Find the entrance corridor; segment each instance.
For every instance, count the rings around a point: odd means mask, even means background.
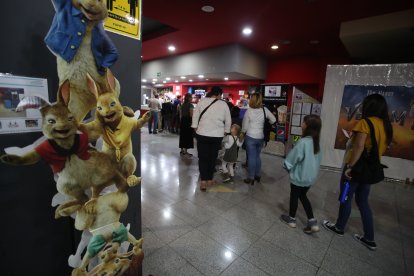
[[[179,156],[178,135],[161,133],[156,135],[149,134],[147,129],[143,127],[141,136],[142,140],[142,225],[145,258],[143,264],[143,275],[192,275],[328,275],[414,275],[414,188],[398,183],[380,183],[371,188],[370,203],[374,216],[375,231],[378,248],[375,253],[353,240],[352,234],[362,232],[362,223],[355,203],[344,238],[328,232],[320,225],[320,232],[307,236],[302,230],[306,223],[306,216],[300,202],[297,214],[297,228],[293,229],[282,223],[278,217],[283,213],[287,213],[290,189],[288,176],[282,167],[282,158],[262,153],[262,183],[250,186],[243,183],[246,172],[238,163],[234,183],[222,184],[220,174],[214,177],[219,184],[202,193],[198,187],[198,161],[195,149],[188,151],[195,155],[189,158]],[[317,182],[310,190],[308,194],[319,223],[323,219],[335,220],[338,208],[339,173],[322,170]],[[240,150],[239,161],[244,160],[245,152]]]

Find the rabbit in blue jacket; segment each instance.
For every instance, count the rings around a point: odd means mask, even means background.
[[[84,118],[89,111],[96,106],[96,99],[88,90],[86,83],[86,76],[88,72],[97,84],[99,91],[107,91],[105,79],[105,71],[115,63],[118,57],[117,49],[103,29],[103,21],[108,15],[105,2],[101,0],[52,0],[56,12],[50,29],[45,39],[47,46],[57,56],[57,69],[60,83],[68,79],[71,86],[71,92],[69,105],[69,109],[76,117],[80,121]]]

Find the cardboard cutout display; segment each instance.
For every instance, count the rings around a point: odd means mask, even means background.
[[[49,164],[55,174],[56,185],[59,192],[52,200],[53,207],[58,203],[54,218],[71,215],[75,220],[75,229],[85,231],[76,253],[69,257],[69,264],[76,266],[71,275],[136,275],[143,259],[142,238],[137,240],[120,221],[121,214],[125,211],[128,205],[128,188],[140,184],[141,178],[134,175],[137,163],[132,151],[131,133],[141,128],[149,119],[149,114],[139,119],[132,118],[135,114],[130,108],[122,106],[119,100],[120,85],[108,68],[116,62],[118,55],[117,50],[103,29],[102,22],[107,16],[105,1],[87,0],[52,0],[56,13],[45,41],[50,50],[56,55],[59,80],[58,102],[51,104],[43,99],[33,96],[22,99],[17,109],[39,108],[42,116],[42,130],[45,137],[31,146],[16,150],[5,149],[9,154],[0,155],[0,161],[10,165],[31,165],[43,159]],[[79,123],[95,106],[97,109],[95,121],[84,124]],[[89,140],[94,140],[103,137],[104,144],[101,152],[89,145]],[[99,255],[100,263],[94,267],[92,258]],[[129,243],[132,247],[131,251],[119,249]],[[80,263],[81,255],[87,245],[87,249]],[[106,194],[101,194],[105,188]]]

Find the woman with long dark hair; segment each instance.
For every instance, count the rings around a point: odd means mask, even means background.
[[[366,119],[370,120],[374,128],[375,137],[378,147],[378,153],[380,158],[392,141],[393,131],[389,117],[388,108],[385,98],[378,94],[371,94],[365,98],[362,104],[362,118],[353,129],[352,146],[351,150],[345,154],[345,166],[341,180],[341,191],[344,191],[345,179],[349,180],[349,188],[346,200],[340,204],[338,217],[336,223],[332,223],[327,220],[323,221],[322,225],[327,229],[335,233],[340,236],[344,236],[344,230],[351,212],[352,199],[354,194],[361,216],[363,225],[364,235],[362,236],[355,234],[354,238],[369,249],[374,251],[377,248],[374,237],[374,229],[372,213],[368,203],[368,199],[370,190],[370,184],[360,183],[352,179],[352,168],[357,162],[361,156],[364,150],[370,151],[372,147],[370,136],[370,129]]]
[[[181,148],[180,154],[189,157],[193,154],[188,153],[188,149],[193,148],[194,146],[193,135],[193,131],[191,127],[193,111],[194,106],[191,104],[192,98],[192,94],[187,93],[184,98],[184,102],[179,109],[181,121],[180,125],[179,148]]]

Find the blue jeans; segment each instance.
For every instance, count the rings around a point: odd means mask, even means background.
[[[352,201],[353,196],[355,193],[355,199],[361,215],[363,225],[364,235],[365,238],[370,241],[374,241],[374,230],[372,213],[368,203],[368,199],[371,185],[369,184],[362,184],[355,182],[349,182],[350,186],[348,192],[348,197],[345,203],[341,203],[340,205],[338,217],[336,223],[336,227],[341,230],[344,230],[351,213]],[[341,192],[344,188],[344,176],[341,179]]]
[[[260,178],[261,174],[261,163],[260,154],[263,147],[264,141],[263,139],[257,139],[246,136],[245,139],[247,155],[248,155],[248,177],[252,180],[255,176]]]
[[[152,128],[154,125],[154,131],[156,134],[158,127],[158,113],[160,112],[156,111],[150,111],[151,113],[151,117],[148,123],[149,132],[151,133],[152,132]]]

